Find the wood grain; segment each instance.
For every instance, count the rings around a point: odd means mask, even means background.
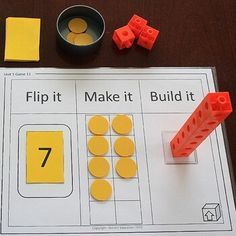
[[[68,0],[0,0],[0,66],[5,67],[52,67],[75,68],[88,68],[105,66],[114,67],[148,67],[152,66],[161,67],[184,67],[215,66],[217,72],[219,88],[222,91],[230,91],[234,107],[236,107],[236,1],[234,0],[160,0],[110,0],[82,1]],[[79,3],[92,6],[101,12],[105,19],[106,23],[106,32],[101,49],[94,56],[87,58],[73,58],[64,54],[58,49],[55,38],[56,31],[55,29],[56,19],[59,13],[65,8]],[[39,17],[42,19],[41,42],[40,50],[41,60],[37,63],[3,63],[4,54],[5,18],[9,16]],[[129,19],[134,13],[141,15],[149,20],[150,25],[157,28],[161,31],[158,43],[154,47],[150,53],[143,49],[137,46],[125,51],[119,51],[113,44],[111,38],[114,29],[126,24]],[[236,178],[236,111],[226,120],[226,125],[228,136],[230,152]]]

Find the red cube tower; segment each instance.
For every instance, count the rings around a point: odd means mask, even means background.
[[[186,157],[190,155],[209,135],[219,124],[223,122],[226,117],[232,112],[232,107],[229,94],[228,92],[218,92],[214,93],[208,93],[207,95],[192,114],[187,120],[175,136],[170,143],[173,157]]]

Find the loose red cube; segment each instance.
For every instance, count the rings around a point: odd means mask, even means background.
[[[143,30],[139,36],[137,44],[140,46],[141,46],[149,50],[151,50],[155,42],[156,41],[159,34],[159,31],[149,26],[145,26]]]
[[[112,38],[114,42],[115,42],[117,46],[120,50],[126,48],[130,48],[132,45],[134,41],[135,37],[134,33],[131,30],[127,24],[126,26],[124,26],[115,30]]]
[[[128,25],[134,34],[137,39],[143,29],[147,24],[148,21],[145,19],[135,14],[134,14],[128,23]]]

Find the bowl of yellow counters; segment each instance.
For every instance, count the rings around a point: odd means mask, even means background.
[[[57,19],[56,27],[57,29],[57,40],[61,48],[71,54],[78,55],[82,55],[89,54],[96,51],[99,47],[101,43],[105,30],[105,22],[101,14],[95,9],[89,6],[81,5],[76,5],[67,8],[61,12]]]

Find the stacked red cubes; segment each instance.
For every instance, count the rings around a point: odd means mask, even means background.
[[[134,14],[126,26],[124,26],[115,30],[112,38],[115,43],[120,50],[126,48],[130,48],[133,44],[135,40],[136,38],[137,40],[137,44],[142,47],[147,48],[145,49],[151,50],[159,34],[159,31],[147,25],[148,21],[145,19],[135,14]]]
[[[223,122],[226,117],[232,112],[232,107],[230,97],[228,92],[217,92],[215,93],[208,93],[206,97],[202,101],[192,114],[187,120],[175,136],[170,143],[173,157],[186,157],[190,155],[209,135],[219,124]]]

